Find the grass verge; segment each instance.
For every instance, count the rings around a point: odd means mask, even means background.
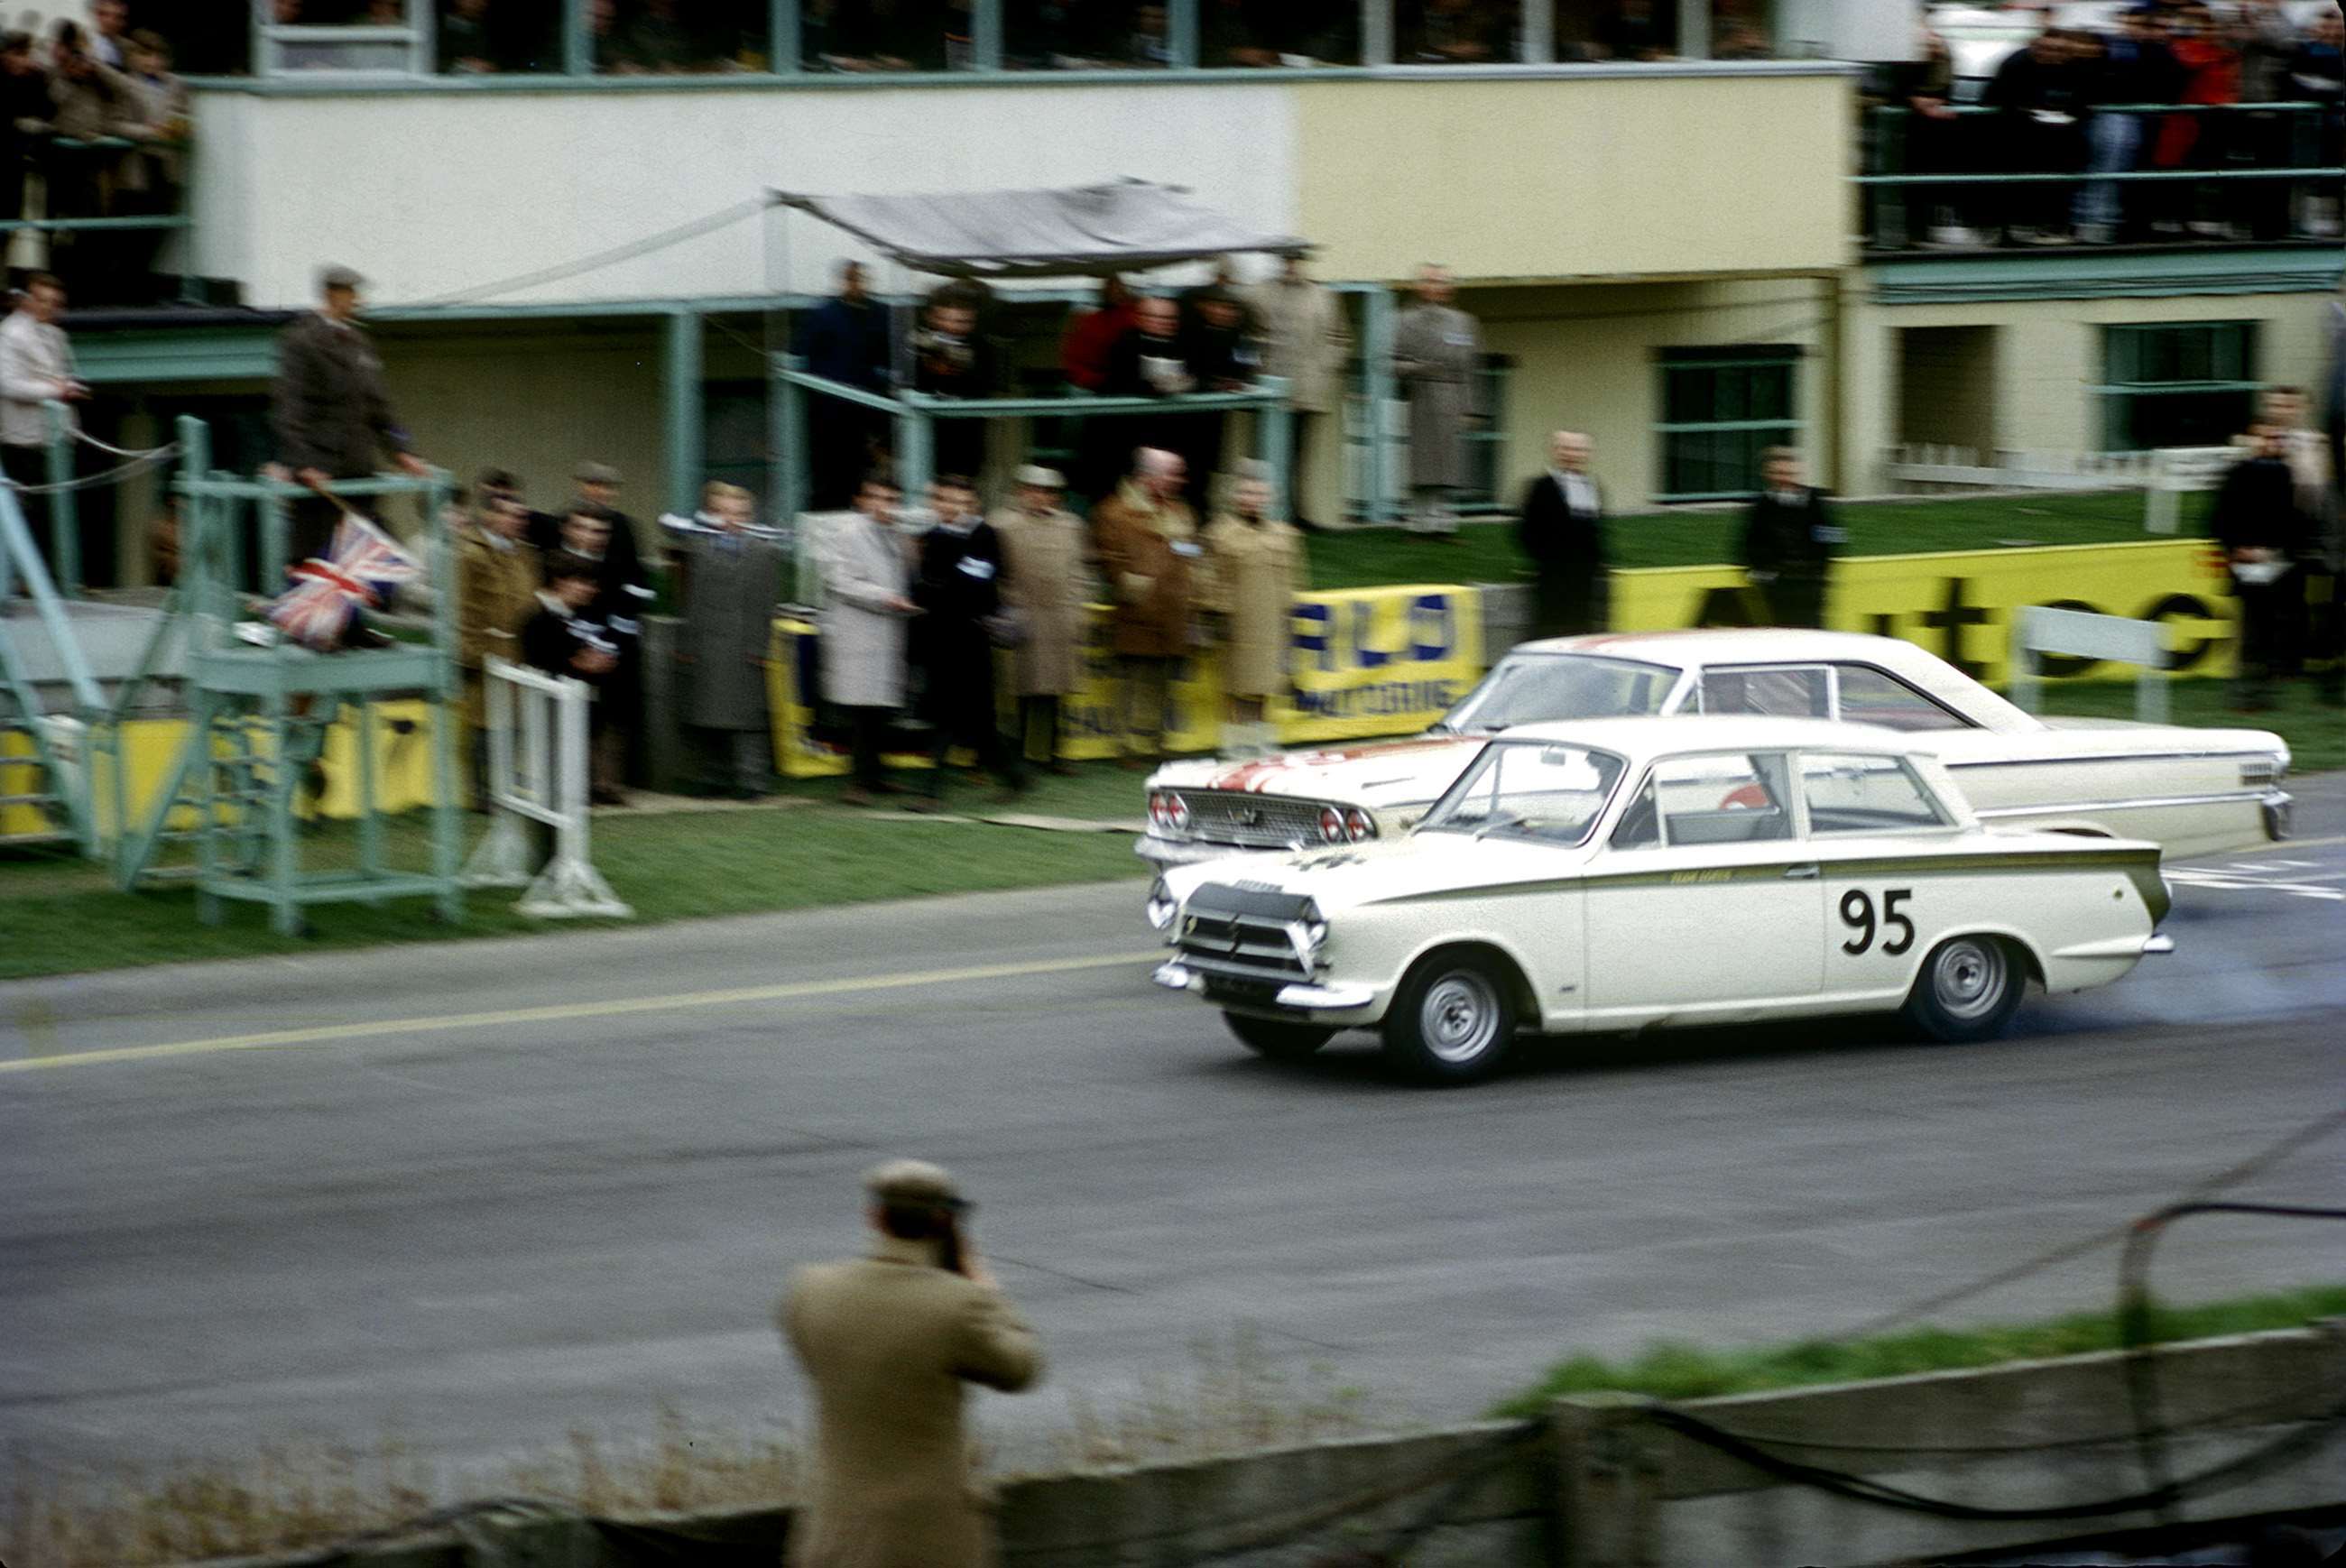
[[[1813,1341],[1741,1350],[1718,1350],[1676,1342],[1657,1343],[1626,1362],[1580,1353],[1557,1363],[1532,1385],[1492,1408],[1494,1417],[1518,1418],[1537,1414],[1551,1400],[1574,1393],[1620,1392],[1678,1400],[1966,1369],[2121,1349],[2118,1320],[2113,1312],[2098,1312],[1963,1330],[1929,1328],[1849,1342]],[[2322,1318],[2346,1315],[2346,1283],[2185,1307],[2151,1306],[2147,1318],[2151,1339],[2161,1343],[2301,1327]]]
[[[2118,492],[1998,498],[1882,502],[1837,505],[1836,515],[1851,534],[1844,554],[1858,556],[2004,546],[2078,545],[2146,540],[2141,494]],[[1312,585],[1323,590],[1421,582],[1515,582],[1528,574],[1509,524],[1467,525],[1454,542],[1429,539],[1388,527],[1314,535],[1310,541]],[[1705,565],[1734,560],[1742,521],[1740,510],[1671,511],[1612,519],[1607,535],[1617,568]],[[2187,495],[2182,531],[2197,534],[2207,497]]]
[[[597,818],[592,856],[617,894],[636,909],[635,924],[704,917],[787,911],[909,897],[1138,878],[1147,872],[1125,833],[1081,833],[878,817],[833,806],[837,782],[816,781],[792,786],[786,809]],[[438,924],[426,900],[326,906],[310,911],[312,935],[289,938],[272,933],[260,906],[231,904],[221,926],[199,924],[192,889],[168,885],[130,895],[116,891],[104,867],[47,855],[0,860],[0,909],[6,910],[7,940],[0,944],[0,981],[172,962],[253,956],[461,937],[554,932],[609,922],[534,921],[514,913],[515,892],[491,889],[468,895],[466,922],[456,930]],[[991,787],[953,783],[948,808],[1104,820],[1137,818],[1141,793],[1138,776],[1106,765],[1085,768],[1073,779],[1044,778],[1013,807],[987,806]],[[329,824],[303,840],[304,866],[323,870],[351,863],[356,838],[349,825]],[[423,866],[429,844],[423,818],[393,819],[385,835],[392,864]],[[467,816],[466,834],[476,840],[485,819]]]
[[[664,1404],[647,1438],[580,1429],[540,1451],[466,1472],[434,1462],[407,1435],[388,1435],[369,1450],[298,1439],[232,1459],[177,1463],[150,1473],[127,1467],[59,1473],[16,1458],[0,1489],[0,1561],[30,1568],[140,1568],[233,1555],[286,1553],[327,1547],[362,1533],[389,1531],[462,1499],[522,1497],[600,1518],[781,1507],[799,1492],[801,1449],[791,1431],[779,1427],[751,1435],[708,1429]],[[1193,1341],[1188,1369],[1106,1402],[1071,1393],[1066,1423],[1014,1451],[984,1453],[984,1468],[1004,1479],[1148,1462],[1189,1462],[1264,1448],[1353,1438],[1398,1426],[1318,1366],[1294,1378],[1274,1365],[1251,1328]]]

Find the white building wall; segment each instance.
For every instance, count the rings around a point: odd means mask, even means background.
[[[611,249],[753,199],[770,188],[895,193],[1070,185],[1134,177],[1193,186],[1231,217],[1272,232],[1291,232],[1297,215],[1293,94],[1283,87],[1212,86],[952,87],[666,92],[605,91],[287,97],[210,91],[199,104],[199,231],[203,271],[243,280],[250,304],[284,307],[307,300],[320,263],[340,261],[366,272],[378,304],[428,302]],[[770,215],[585,275],[494,296],[500,304],[742,296],[823,289],[833,262],[862,249],[812,219],[793,215],[784,239]]]

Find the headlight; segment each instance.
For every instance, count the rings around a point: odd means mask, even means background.
[[[1152,826],[1161,830],[1169,825],[1168,814],[1165,797],[1161,793],[1152,792],[1148,796],[1148,814]]]
[[[1318,817],[1318,831],[1324,841],[1332,844],[1343,842],[1345,838],[1345,824],[1342,813],[1331,805],[1322,809]]]
[[[1178,831],[1187,831],[1190,826],[1192,819],[1190,810],[1183,798],[1176,792],[1167,797],[1168,820],[1170,826]]]
[[[1345,823],[1347,835],[1354,843],[1376,837],[1377,829],[1372,815],[1365,809],[1355,807],[1346,813]]]
[[[1178,911],[1178,903],[1162,877],[1156,880],[1149,891],[1145,907],[1146,915],[1152,928],[1159,932],[1166,932],[1170,929]]]

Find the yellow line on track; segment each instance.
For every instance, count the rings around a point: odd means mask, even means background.
[[[404,1019],[388,1019],[0,1060],[0,1074],[62,1067],[176,1058],[394,1036],[405,1036],[733,1005],[1054,974],[1138,964],[1162,956],[1155,952],[975,966],[953,969],[779,983],[771,985]]]

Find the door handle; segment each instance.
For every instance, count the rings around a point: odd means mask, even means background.
[[[1821,867],[1817,864],[1806,864],[1790,867],[1782,874],[1784,880],[1815,880],[1821,876]]]

